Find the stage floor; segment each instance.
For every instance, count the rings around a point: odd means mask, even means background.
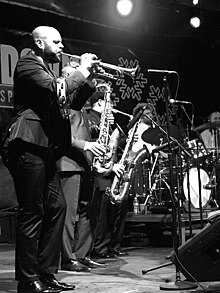
[[[170,284],[174,289],[179,287],[174,286],[176,279],[176,270],[173,264],[150,272],[144,275],[142,274],[142,270],[147,270],[156,266],[170,262],[166,258],[170,253],[173,250],[172,247],[154,247],[149,246],[145,247],[123,247],[123,250],[129,252],[130,255],[122,258],[110,259],[104,262],[107,264],[106,268],[98,269],[93,269],[88,273],[78,273],[63,271],[59,271],[57,278],[62,281],[75,284],[76,288],[74,292],[85,293],[142,293],[153,292],[155,293],[168,290],[161,290],[161,286],[163,288]],[[14,279],[14,245],[8,244],[0,243],[0,293],[12,293],[16,292],[17,283]],[[214,286],[220,286],[220,282],[201,283],[207,288],[211,288]],[[174,290],[177,292],[202,292],[200,287],[194,290]],[[184,284],[185,277],[180,273],[181,281],[180,279],[181,284]]]

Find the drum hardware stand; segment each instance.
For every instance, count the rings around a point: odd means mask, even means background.
[[[201,182],[200,169],[199,158],[199,154],[198,141],[196,145],[197,159],[197,167],[198,175],[199,193],[199,207],[201,224],[201,228],[203,228],[204,225],[203,220],[202,204],[201,193]],[[191,130],[195,132],[199,140],[202,144],[207,154],[209,153],[207,148],[200,134],[196,128],[195,127],[193,122],[190,118],[188,114],[183,105],[181,105],[181,107],[185,114],[191,126]],[[187,174],[187,183],[188,195],[189,205],[188,203],[189,209],[189,214],[191,218],[191,204],[190,191],[190,187],[189,174]],[[189,173],[189,168],[187,168],[187,172]]]
[[[203,216],[202,203],[201,185],[201,176],[200,169],[199,154],[199,147],[197,142],[197,149],[196,147],[197,155],[197,161],[196,159],[197,164],[196,165],[198,173],[198,179],[199,195],[199,208],[200,214],[201,224],[201,228],[205,227],[204,226]]]
[[[153,195],[153,191],[157,190],[156,189],[157,183],[158,182],[162,179],[158,179],[156,178],[152,185],[152,180],[150,179],[152,179],[156,164],[158,160],[159,156],[159,152],[157,152],[155,158],[154,163],[153,161],[153,165],[150,171],[149,172],[149,194],[148,194],[144,203],[144,205],[145,207],[148,203],[150,199],[154,197]],[[163,139],[161,139],[160,146],[162,145],[163,141]],[[150,116],[149,119],[151,119]],[[156,203],[158,203],[157,201]]]
[[[214,162],[211,173],[209,183],[202,187],[205,189],[208,189],[213,190],[214,188],[215,195],[216,197],[217,193],[217,185],[218,187],[216,171],[216,166],[218,162],[219,154],[219,143],[218,136],[220,135],[219,130],[220,129],[212,129],[214,133],[214,141],[212,142],[215,152],[213,158],[214,156]],[[219,210],[219,206],[216,200],[213,196],[213,192],[211,195],[210,201],[213,201],[217,209],[218,208]]]
[[[176,141],[180,148],[184,148],[179,144],[179,142],[170,136],[170,125],[168,107],[168,100],[170,97],[170,90],[169,85],[167,79],[167,75],[165,72],[163,78],[164,92],[164,96],[166,108],[167,126],[167,130],[166,135],[168,143],[168,150],[169,148],[168,157],[169,163],[170,185],[170,191],[172,206],[172,220],[173,218],[172,233],[174,250],[178,260],[178,251],[177,230],[177,224],[176,209],[174,198],[174,194],[173,173],[172,150],[171,141]],[[181,281],[180,274],[179,266],[175,262],[176,274],[176,281],[171,284],[168,283],[164,285],[160,286],[160,290],[169,290],[167,291],[194,289],[198,287],[198,285],[197,284],[186,281]],[[151,271],[162,267],[160,265],[159,267],[153,268],[152,267]],[[144,274],[149,271],[143,270],[142,271],[143,275]],[[179,225],[180,227],[180,222],[181,220],[178,216]],[[169,263],[162,266],[166,266],[170,265],[170,263]],[[178,205],[177,209],[179,209]]]
[[[188,204],[189,220],[189,225],[190,237],[192,237],[192,224],[191,209],[191,204],[190,189],[190,185],[189,170],[189,158],[187,158],[186,161],[186,169],[187,179],[187,183],[188,199]]]
[[[203,185],[204,190],[205,189],[208,189],[213,191],[213,189],[216,196],[217,192],[217,186],[216,169],[216,163],[214,163],[210,177],[209,183],[205,185]],[[214,196],[213,197],[213,192],[212,192],[210,197],[209,202],[213,202],[215,205],[218,210],[219,208],[219,206]]]

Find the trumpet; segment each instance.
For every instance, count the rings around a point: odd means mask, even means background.
[[[99,64],[100,67],[105,68],[111,70],[113,70],[119,73],[119,75],[124,74],[128,75],[133,78],[136,76],[137,72],[139,69],[139,65],[134,68],[126,68],[119,66],[110,64],[103,62],[100,61]],[[78,63],[79,65],[81,58],[81,57],[77,55],[68,54],[68,53],[61,52],[61,54],[70,58],[74,61]],[[109,75],[108,73],[103,73],[103,75],[107,74],[107,77],[109,77]],[[118,79],[116,78],[112,77],[114,78],[112,79]]]

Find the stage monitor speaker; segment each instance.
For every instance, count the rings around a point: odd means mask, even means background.
[[[194,235],[191,239],[187,240],[184,244],[179,247],[177,252],[178,258],[175,251],[172,251],[170,256],[172,261],[177,267],[181,273],[185,276],[187,280],[195,282],[195,278],[198,281],[220,281],[220,217],[213,222],[214,223],[209,223],[198,233]]]

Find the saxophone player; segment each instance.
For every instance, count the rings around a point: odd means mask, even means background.
[[[96,184],[95,179],[91,170],[91,166],[94,155],[99,155],[103,154],[105,150],[102,145],[95,141],[91,141],[90,129],[87,114],[85,108],[75,108],[70,110],[69,118],[71,127],[72,145],[66,154],[57,163],[58,167],[65,199],[67,203],[67,211],[65,220],[62,240],[61,261],[61,270],[80,272],[89,272],[91,268],[101,267],[99,263],[92,261],[89,257],[94,241],[92,236],[95,232],[96,220],[97,206],[96,204],[92,205],[92,202],[95,202],[95,188]],[[72,73],[79,65],[72,62],[62,68],[62,74],[65,77]],[[75,225],[76,221],[77,211],[79,216],[78,225]]]
[[[143,132],[152,127],[154,127],[154,124],[152,123],[153,117],[154,119],[153,113],[153,109],[152,105],[145,103],[138,103],[133,110],[133,116],[135,116],[140,110],[144,108],[144,110],[139,122],[138,123],[136,131],[134,138],[134,140],[129,156],[132,157],[141,149],[145,146],[146,146],[150,153],[151,153],[155,146],[149,143],[146,143],[142,138],[142,136]]]
[[[153,111],[155,110],[151,104],[143,103],[138,103],[133,110],[133,114],[134,118],[142,109],[143,112],[137,124],[132,145],[128,155],[128,161],[131,162],[137,155],[140,150],[146,147],[151,155],[152,151],[156,146],[151,144],[147,142],[142,139],[142,134],[149,129],[156,127],[153,122],[154,118]],[[137,163],[132,179],[130,183],[131,184],[130,188],[133,194],[140,195],[142,196],[146,194],[149,183],[148,180],[152,180],[150,178],[146,179],[146,173],[147,175],[150,167],[151,169],[152,159],[151,157],[150,162],[150,166],[146,165],[141,162]]]
[[[109,197],[106,193],[106,188],[111,186],[114,174],[118,176],[122,175],[125,167],[121,164],[113,162],[112,166],[108,172],[101,174],[96,173],[99,191],[99,204],[100,204],[98,221],[94,246],[92,256],[97,259],[106,259],[115,257],[119,256],[120,257],[127,255],[127,252],[121,251],[120,246],[123,237],[125,224],[125,220],[127,211],[127,203],[125,202],[121,204],[112,204]],[[95,139],[99,136],[99,125],[101,116],[104,110],[104,93],[98,92],[90,98],[91,109],[89,113],[89,118],[92,138]],[[111,95],[111,99],[115,96]],[[108,118],[111,119],[111,114]]]

